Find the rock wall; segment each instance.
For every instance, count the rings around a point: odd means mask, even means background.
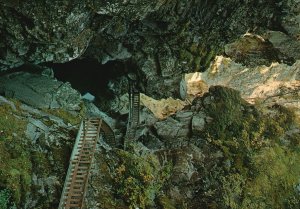
[[[104,63],[113,60],[129,60],[133,63],[140,82],[138,86],[155,99],[143,95],[142,99],[145,106],[141,111],[141,124],[136,133],[136,140],[127,151],[112,148],[101,140],[98,144],[95,163],[88,192],[87,208],[181,208],[236,209],[299,208],[300,139],[299,114],[299,0],[273,0],[265,1],[231,0],[227,1],[185,0],[98,1],[90,0],[79,1],[17,0],[7,2],[0,0],[0,70],[4,71],[26,63],[42,64],[46,62],[64,63],[77,58],[92,58]],[[57,208],[58,202],[78,124],[86,109],[90,109],[95,114],[109,119],[119,142],[123,141],[126,130],[127,98],[123,96],[127,84],[124,76],[108,84],[117,98],[108,110],[116,119],[111,119],[91,104],[83,104],[77,91],[70,86],[43,75],[17,73],[0,77],[0,93],[13,99],[0,97],[0,208]],[[180,92],[179,84],[184,73],[198,72],[184,77],[180,94],[188,101],[168,99],[162,101],[157,98],[178,97]],[[44,99],[39,104],[31,95]]]
[[[198,1],[190,0],[178,1],[151,1],[147,0],[137,1],[96,1],[92,0],[76,1],[52,1],[44,0],[37,2],[29,0],[9,2],[1,1],[0,18],[0,33],[1,37],[0,46],[0,70],[8,69],[27,63],[66,62],[76,58],[91,57],[98,59],[102,64],[112,60],[125,60],[130,58],[137,64],[140,73],[145,80],[144,84],[148,93],[155,97],[170,96],[178,95],[178,89],[174,89],[176,82],[180,80],[180,73],[204,69],[208,66],[210,61],[216,53],[222,52],[224,45],[247,31],[263,32],[267,29],[278,30],[285,32],[283,28],[287,28],[287,34],[297,38],[298,32],[298,19],[299,11],[296,0],[292,1],[240,1],[236,0],[224,1],[219,0],[211,1],[202,0]],[[163,85],[167,89],[163,94],[159,91]],[[285,12],[292,8],[292,12]]]

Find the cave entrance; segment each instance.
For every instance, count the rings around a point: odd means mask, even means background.
[[[95,102],[98,105],[104,110],[109,110],[108,101],[113,100],[116,95],[115,93],[109,85],[109,81],[115,81],[126,75],[128,71],[128,69],[132,69],[132,65],[129,61],[125,62],[121,61],[111,61],[105,64],[100,64],[97,60],[93,59],[79,59],[68,62],[59,64],[57,63],[48,63],[44,65],[53,69],[55,78],[61,81],[71,83],[72,87],[77,90],[83,95],[88,92],[96,97]],[[116,88],[120,88],[119,86]]]

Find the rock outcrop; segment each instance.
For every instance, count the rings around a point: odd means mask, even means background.
[[[270,106],[276,104],[295,109],[299,115],[300,101],[299,93],[300,87],[300,60],[296,61],[291,67],[285,64],[273,63],[269,66],[265,66],[247,67],[241,64],[235,62],[228,58],[217,56],[207,71],[203,73],[197,73],[186,75],[185,80],[181,82],[183,83],[182,92],[187,92],[182,95],[186,95],[191,99],[192,99],[208,91],[209,87],[218,85],[232,88],[240,91],[243,98],[251,103],[263,103]],[[187,87],[188,91],[184,91]]]

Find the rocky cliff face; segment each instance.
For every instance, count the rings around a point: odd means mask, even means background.
[[[180,73],[198,70],[204,70],[216,53],[221,53],[225,44],[248,31],[263,32],[267,29],[282,31],[290,37],[297,38],[299,34],[299,8],[296,0],[290,1],[239,1],[235,0],[225,1],[208,1],[204,0],[198,1],[189,0],[181,1],[125,1],[121,2],[113,1],[52,1],[44,0],[37,3],[29,0],[9,2],[1,1],[0,20],[1,37],[0,48],[0,69],[4,70],[21,65],[25,63],[66,62],[79,57],[92,57],[98,59],[102,64],[110,60],[124,60],[131,59],[138,66],[140,73],[145,80],[145,87],[152,96],[171,96],[179,92],[173,88],[180,78]],[[163,86],[167,91],[163,94],[158,90]]]
[[[279,208],[298,209],[300,204],[300,124],[299,113],[300,7],[299,0],[280,0],[258,1],[237,0],[221,1],[168,0],[152,1],[148,0],[102,1],[87,0],[79,1],[47,1],[16,0],[7,2],[0,0],[0,192],[0,208],[57,208],[70,154],[80,119],[87,113],[104,118],[114,130],[118,143],[123,144],[126,127],[126,116],[128,112],[127,80],[124,74],[132,71],[136,72],[142,92],[141,123],[137,130],[135,143],[131,144],[129,150],[117,149],[100,140],[98,144],[86,202],[86,208],[153,208],[176,209],[187,208],[228,209],[259,209]],[[68,83],[55,80],[52,70],[44,67],[46,63],[63,63],[82,58],[92,58],[103,64],[116,59],[128,64],[123,73],[108,82],[107,89],[115,98],[96,105],[83,101],[81,95]],[[11,69],[25,63],[39,65],[42,72],[10,72]],[[110,117],[100,110],[106,110]]]

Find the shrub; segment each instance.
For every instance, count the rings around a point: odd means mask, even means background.
[[[8,209],[10,194],[8,190],[6,189],[2,189],[4,190],[0,190],[0,208],[3,209]]]
[[[120,165],[116,170],[114,177],[115,185],[117,189],[116,193],[121,196],[123,200],[125,200],[130,209],[137,208],[145,208],[154,204],[154,200],[162,187],[164,183],[169,176],[171,167],[170,165],[161,168],[159,163],[157,159],[154,155],[138,156],[124,151],[119,151],[118,155],[119,155],[121,161]]]

